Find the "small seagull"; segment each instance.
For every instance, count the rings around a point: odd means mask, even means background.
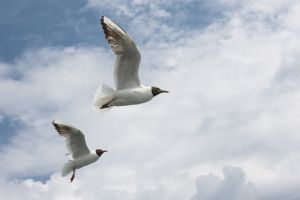
[[[71,175],[70,182],[74,181],[75,176],[75,172],[77,168],[78,169],[90,164],[96,162],[99,158],[104,152],[108,152],[105,150],[99,149],[93,150],[95,151],[90,151],[85,141],[85,137],[83,133],[78,129],[61,121],[53,120],[52,123],[59,134],[61,136],[67,137],[66,138],[66,145],[70,155],[71,155],[72,159],[70,160],[63,166],[61,175],[64,177],[73,172],[72,177]]]
[[[140,82],[138,75],[138,71],[141,57],[138,47],[128,33],[126,32],[118,25],[107,17],[103,16],[101,18],[101,24],[104,31],[105,36],[112,50],[116,55],[115,67],[114,72],[114,77],[116,88],[116,90],[104,84],[99,87],[94,97],[94,106],[99,109],[109,108],[113,106],[122,106],[138,104],[146,102],[150,100],[155,96],[162,93],[168,93],[168,91],[159,89],[158,87],[151,87],[143,86]]]

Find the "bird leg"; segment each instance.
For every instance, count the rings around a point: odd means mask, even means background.
[[[111,102],[107,103],[103,105],[102,105],[100,109],[110,108],[108,107],[110,107],[110,103]]]
[[[109,108],[113,106],[112,103],[116,98],[113,98],[113,99],[106,103],[107,104],[102,105],[100,109],[102,109]]]
[[[75,177],[75,167],[73,167],[73,173],[70,179],[70,182],[74,182],[73,181]]]

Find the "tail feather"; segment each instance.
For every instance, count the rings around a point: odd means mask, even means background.
[[[113,93],[115,90],[109,86],[105,84],[103,84],[99,87],[101,87],[101,92],[106,93]]]
[[[61,172],[61,176],[65,177],[66,176],[71,173],[73,169],[75,166],[74,161],[70,160],[66,163],[65,163],[63,167]]]
[[[99,109],[103,106],[111,101],[112,101],[115,90],[107,85],[105,84],[103,84],[99,86],[95,94],[94,99],[94,106]]]

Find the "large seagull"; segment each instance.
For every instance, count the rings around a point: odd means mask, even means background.
[[[114,77],[116,88],[116,90],[104,84],[99,87],[94,97],[94,104],[98,109],[102,109],[107,108],[114,106],[122,106],[138,104],[146,102],[150,100],[155,96],[161,93],[168,93],[168,91],[159,89],[158,87],[151,87],[145,86],[141,84],[138,76],[138,72],[141,56],[139,50],[137,46],[133,40],[126,31],[125,31],[118,25],[107,17],[103,16],[101,18],[101,24],[104,31],[105,36],[112,50],[116,55],[115,67],[114,72]]]
[[[90,164],[96,162],[99,158],[104,152],[108,152],[105,150],[99,149],[93,150],[95,151],[90,151],[85,141],[85,137],[83,133],[78,129],[70,125],[63,122],[61,122],[57,120],[53,120],[52,123],[59,134],[60,136],[64,136],[66,139],[66,145],[70,155],[71,155],[72,159],[70,160],[63,166],[61,174],[63,176],[65,176],[73,172],[73,173],[70,180],[71,182],[73,181],[75,177],[75,173],[76,169],[78,169]]]

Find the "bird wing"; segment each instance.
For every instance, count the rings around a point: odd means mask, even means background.
[[[117,90],[132,88],[140,86],[140,81],[138,76],[138,72],[141,56],[139,50],[137,46],[131,37],[118,25],[110,19],[104,16],[102,16],[101,20],[101,24],[104,31],[105,36],[111,48],[116,55],[115,67],[114,72],[114,77]]]
[[[56,120],[55,119],[52,123],[59,134],[61,136],[67,137],[66,138],[66,144],[67,148],[73,159],[77,158],[90,153],[90,150],[89,150],[85,141],[85,137],[83,133],[78,129],[70,125],[63,122],[60,122]]]

